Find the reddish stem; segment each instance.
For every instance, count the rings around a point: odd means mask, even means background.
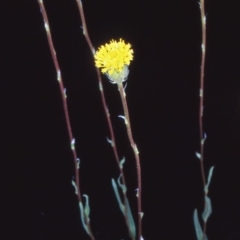
[[[206,185],[206,179],[204,169],[204,143],[203,128],[203,120],[202,122],[203,114],[204,94],[204,75],[205,67],[206,47],[206,22],[204,0],[200,0],[200,11],[201,15],[202,33],[202,55],[201,62],[200,81],[200,94],[199,113],[199,121],[200,141],[200,165],[202,178],[203,186],[204,188]],[[203,227],[203,233],[206,234],[206,230],[207,226],[206,222],[204,220]],[[206,206],[205,200],[205,196],[204,198],[204,210]],[[207,192],[204,192],[204,195],[207,196]],[[204,236],[202,236],[202,240],[204,239]]]
[[[108,110],[104,93],[102,81],[101,76],[101,74],[98,68],[96,68],[97,75],[98,79],[99,89],[100,90],[102,103],[107,121],[111,139],[111,144],[113,151],[119,170],[122,177],[122,181],[125,186],[127,186],[123,170],[124,169],[120,167],[120,163],[119,156],[117,150],[114,133],[110,117],[110,114]],[[88,33],[85,17],[82,2],[81,0],[76,0],[82,24],[83,32],[91,52],[92,52],[93,58],[95,54],[95,50],[92,43]],[[125,208],[125,214],[124,214],[126,225],[129,226],[129,222],[126,206]],[[127,204],[127,191],[121,191],[123,192],[124,203],[125,207]]]
[[[74,140],[72,132],[70,120],[69,115],[66,98],[64,85],[62,79],[61,72],[57,58],[55,49],[53,43],[48,19],[44,4],[42,0],[38,0],[39,5],[40,7],[44,22],[46,32],[49,46],[52,57],[55,67],[57,75],[57,81],[58,79],[61,94],[64,112],[67,128],[68,133],[71,145],[71,148],[74,162],[75,176],[75,182],[77,189],[76,193],[79,202],[82,202],[82,199],[80,189],[80,184],[79,173],[77,164],[77,154],[74,145]],[[95,240],[95,239],[92,233],[90,225],[88,221],[86,221],[90,235],[91,240]]]
[[[127,134],[130,142],[130,144],[133,150],[135,158],[137,171],[137,178],[138,186],[137,193],[138,213],[138,239],[141,240],[142,232],[142,218],[141,199],[142,194],[141,177],[141,168],[139,154],[138,150],[133,138],[132,133],[129,114],[126,98],[125,95],[124,87],[123,89],[122,81],[121,83],[118,83],[118,89],[120,93],[122,103],[125,117],[125,122],[127,130]]]

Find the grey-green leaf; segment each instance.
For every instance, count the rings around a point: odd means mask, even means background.
[[[197,240],[201,240],[201,238],[203,234],[203,232],[199,222],[198,216],[197,209],[194,210],[194,214],[193,218],[195,230],[197,238]]]
[[[129,227],[128,225],[129,232],[131,236],[129,236],[133,239],[137,238],[136,237],[136,229],[133,217],[131,211],[128,199],[126,199],[126,208],[129,222],[128,223]]]
[[[112,179],[112,186],[116,197],[119,205],[120,209],[124,215],[124,209],[125,209],[124,205],[123,205],[119,194],[117,185],[114,179]]]
[[[120,175],[117,181],[118,181],[118,184],[121,189],[122,189],[123,193],[126,193],[127,189],[127,187],[123,184],[121,184],[120,179],[122,175]]]
[[[86,201],[84,209],[84,212],[89,222],[90,207],[89,206],[89,197],[85,194],[82,196],[85,197]]]
[[[209,171],[207,184],[206,185],[204,188],[205,193],[206,193],[207,195],[209,186],[213,172],[214,166],[212,166]]]
[[[120,161],[119,165],[122,170],[123,167],[124,162],[125,164],[125,157],[122,157],[124,158]]]
[[[203,214],[202,212],[202,217],[205,223],[206,223],[208,218],[211,214],[212,212],[211,201],[209,197],[207,196],[205,196],[205,208]]]
[[[201,154],[197,152],[195,152],[197,158],[201,160]]]
[[[115,195],[117,199],[120,209],[125,217],[125,207],[126,207],[126,211],[127,217],[129,221],[128,222],[128,227],[129,233],[131,238],[134,239],[136,238],[136,229],[133,217],[131,211],[128,199],[126,199],[126,206],[122,203],[119,193],[117,185],[114,179],[112,179],[112,186],[114,190]],[[125,185],[120,183],[120,180],[121,174],[118,179],[118,184],[121,189],[122,187],[122,191],[126,191],[127,189]]]
[[[107,140],[110,145],[111,143],[111,146],[114,146],[114,144],[112,140],[108,139],[108,138],[107,136]]]
[[[85,223],[84,210],[82,202],[79,202],[79,206],[80,210],[81,221],[85,230],[86,231],[89,236],[90,234],[87,224]]]
[[[72,139],[71,144],[71,149],[74,150],[75,148],[75,139]]]
[[[195,230],[197,238],[197,240],[202,240],[202,236],[203,236],[203,240],[208,240],[207,237],[203,232],[199,222],[198,216],[197,209],[195,209],[194,212],[193,218]]]

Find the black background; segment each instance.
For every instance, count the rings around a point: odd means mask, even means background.
[[[199,102],[199,88],[201,49],[201,28],[199,4],[197,0],[173,1],[132,1],[84,0],[83,4],[89,33],[95,48],[114,39],[122,38],[127,42],[131,43],[134,51],[134,59],[130,66],[130,72],[126,91],[134,138],[140,152],[142,167],[143,197],[143,236],[145,240],[196,239],[193,224],[193,212],[196,207],[201,215],[203,208],[203,194],[199,162],[194,153],[199,150],[199,126],[198,122]],[[42,17],[37,1],[9,1],[1,3],[1,68],[0,91],[1,104],[0,127],[1,148],[0,239],[88,239],[81,225],[77,200],[71,182],[74,173],[73,164],[60,93],[55,70],[48,45]],[[240,75],[239,2],[231,0],[225,1],[206,1],[207,34],[204,109],[204,131],[207,135],[204,157],[206,175],[211,166],[215,166],[209,194],[212,201],[213,212],[208,221],[207,232],[209,239],[227,240],[240,239],[240,102]],[[82,33],[80,18],[75,0],[44,0],[48,15],[53,39],[67,93],[68,104],[77,153],[81,160],[80,181],[82,194],[87,194],[90,199],[92,229],[97,240],[113,240],[128,239],[126,228],[111,186],[111,178],[117,178],[119,174],[111,148],[106,139],[109,133],[101,101],[93,58]],[[117,117],[123,113],[117,86],[112,84],[103,76],[104,89],[116,136],[119,155],[126,157],[125,172],[127,180],[129,197],[134,215],[136,217],[136,203],[135,190],[137,186],[134,159],[127,137],[123,120]]]

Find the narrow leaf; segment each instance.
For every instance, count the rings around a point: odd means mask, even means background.
[[[211,201],[209,197],[207,196],[205,196],[205,208],[203,214],[202,212],[202,217],[205,223],[206,223],[208,218],[211,214],[212,212]]]
[[[77,163],[77,169],[81,168],[80,167],[80,159],[78,158],[76,159]]]
[[[126,125],[127,123],[127,119],[124,117],[126,116],[120,115],[117,117],[124,119],[125,123]]]
[[[124,215],[124,210],[125,208],[123,204],[122,203],[118,190],[118,188],[114,179],[112,179],[112,186],[116,197],[119,205],[120,209]]]
[[[90,234],[87,224],[85,223],[84,210],[82,202],[79,202],[79,206],[80,210],[81,221],[85,230],[86,231],[89,236]]]
[[[74,180],[72,180],[72,184],[75,190],[75,194],[78,194],[78,191],[77,186]]]
[[[195,230],[197,238],[197,240],[202,240],[202,238],[203,232],[199,222],[198,216],[197,209],[195,209],[194,212],[193,218]]]
[[[83,197],[85,197],[86,201],[84,209],[85,216],[86,216],[89,222],[90,218],[89,220],[90,209],[89,204],[89,199],[88,195],[84,194]]]
[[[75,139],[72,139],[71,144],[71,149],[74,150],[75,148]]]
[[[120,179],[122,175],[120,175],[117,181],[118,181],[118,184],[121,189],[122,189],[123,193],[126,193],[127,189],[127,187],[123,184],[121,184]]]
[[[128,199],[126,199],[126,205],[127,215],[128,221],[129,219],[128,226],[129,232],[131,236],[129,236],[133,239],[137,238],[136,237],[136,228],[132,214],[129,203]]]
[[[106,139],[107,137],[107,142],[112,146],[114,146],[114,144],[112,140],[110,140],[107,136]]]
[[[120,161],[119,165],[122,170],[123,167],[124,162],[125,164],[125,157],[122,157],[124,158]]]
[[[214,166],[212,166],[209,171],[207,184],[206,185],[204,189],[204,190],[207,195],[208,191],[208,190],[211,179],[213,172]]]
[[[201,141],[202,146],[203,145],[207,137],[206,133],[204,133],[204,137]]]
[[[201,160],[201,154],[197,152],[195,152],[197,158]]]

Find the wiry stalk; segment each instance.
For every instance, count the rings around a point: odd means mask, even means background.
[[[201,15],[202,35],[202,46],[201,44],[202,52],[201,64],[200,79],[200,90],[199,94],[200,98],[199,113],[199,121],[200,141],[200,164],[202,179],[203,185],[205,188],[206,184],[206,179],[204,171],[204,142],[205,136],[203,136],[203,124],[202,120],[203,116],[203,112],[204,92],[204,77],[206,49],[206,20],[205,11],[204,0],[200,0],[200,11]],[[207,226],[205,221],[203,224],[203,233],[206,234],[206,228]],[[206,206],[205,200],[204,201],[204,210]],[[208,194],[204,191],[205,197]],[[202,240],[203,240],[204,236],[202,236]]]
[[[73,156],[75,172],[75,185],[77,197],[79,202],[82,202],[82,199],[80,189],[79,169],[78,163],[79,165],[79,159],[77,158],[77,154],[74,145],[75,141],[73,137],[69,115],[68,110],[64,85],[62,79],[61,72],[57,58],[51,35],[51,33],[48,19],[44,4],[42,0],[38,0],[38,1],[43,18],[49,46],[57,74],[57,78],[59,85],[62,99],[64,112],[67,128],[68,133],[70,141],[70,144]],[[86,221],[89,233],[91,240],[95,240],[95,239],[92,233],[91,228],[89,221]]]
[[[139,152],[133,138],[132,133],[129,114],[126,98],[126,96],[122,83],[123,82],[119,83],[118,84],[118,89],[120,93],[122,103],[125,117],[125,124],[127,129],[127,133],[130,143],[131,146],[133,150],[135,158],[137,171],[137,177],[138,187],[137,191],[138,215],[138,239],[141,240],[142,238],[142,217],[143,215],[141,207],[141,197],[142,193],[141,178],[141,167],[140,163]]]
[[[101,74],[98,68],[96,68],[98,79],[99,88],[101,95],[102,102],[104,110],[108,125],[110,133],[111,140],[109,141],[111,144],[114,154],[122,179],[123,185],[127,186],[124,174],[123,169],[120,165],[120,161],[119,156],[117,150],[114,133],[110,117],[110,114],[108,110],[104,93],[102,81]],[[92,54],[94,58],[95,51],[88,33],[86,22],[83,9],[82,1],[80,0],[76,0],[82,24],[83,32],[89,47],[92,53]],[[129,221],[126,207],[124,208],[125,214],[125,221],[127,226],[129,226]],[[127,191],[123,191],[124,205],[127,206]]]

